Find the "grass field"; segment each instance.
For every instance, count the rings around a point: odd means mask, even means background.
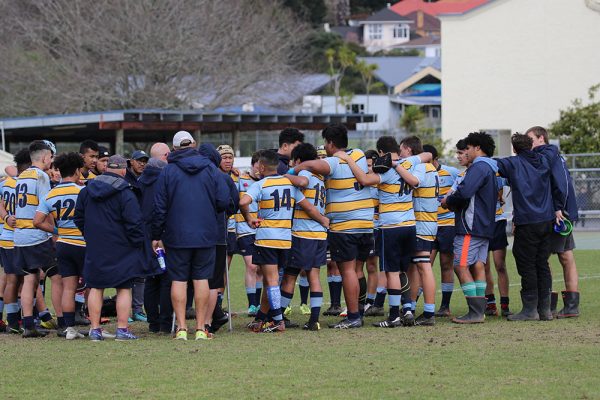
[[[368,327],[349,331],[334,331],[326,328],[317,333],[291,329],[283,334],[269,335],[249,333],[243,327],[249,319],[240,314],[234,321],[234,333],[222,332],[211,342],[182,342],[148,334],[145,324],[133,323],[133,330],[141,336],[141,341],[127,343],[110,341],[95,343],[83,340],[69,342],[55,337],[29,340],[0,334],[0,358],[3,368],[0,383],[0,399],[48,398],[172,398],[184,396],[188,398],[417,398],[530,398],[560,398],[585,399],[600,398],[600,273],[597,269],[600,251],[578,250],[576,254],[580,276],[581,306],[582,315],[579,319],[545,322],[513,323],[490,317],[485,324],[473,326],[457,326],[439,318],[435,327],[380,329]],[[238,256],[232,268],[233,309],[242,312],[246,304],[241,263]],[[509,274],[512,279],[511,294],[512,309],[520,310],[518,277],[513,260],[509,254]],[[456,290],[452,303],[453,312],[459,314],[466,310],[463,294]],[[554,286],[559,290],[563,287],[561,268],[553,256]],[[296,306],[292,319],[304,322]],[[333,318],[324,318],[322,322],[333,322]],[[292,304],[298,305],[298,292]],[[367,317],[366,325],[376,320]]]

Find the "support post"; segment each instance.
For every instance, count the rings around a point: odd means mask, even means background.
[[[124,128],[120,128],[115,131],[115,154],[123,155],[124,149]]]
[[[236,157],[240,157],[240,131],[235,129],[232,133],[232,146]]]
[[[197,146],[199,146],[201,143],[201,130],[199,129],[197,129],[192,132],[192,135]]]

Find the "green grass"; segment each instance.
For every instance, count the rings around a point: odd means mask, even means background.
[[[248,320],[241,315],[234,319],[234,333],[222,332],[211,342],[176,342],[164,336],[150,336],[144,324],[134,323],[133,329],[142,339],[134,343],[74,341],[70,342],[56,338],[25,340],[14,336],[0,335],[0,358],[3,368],[0,384],[0,396],[4,399],[77,397],[86,398],[172,398],[182,396],[193,398],[351,398],[600,398],[600,380],[598,370],[600,359],[600,275],[596,268],[600,251],[581,250],[576,252],[580,281],[582,316],[578,319],[547,322],[510,323],[499,318],[489,318],[484,325],[458,326],[441,319],[431,328],[401,328],[386,330],[368,327],[349,331],[334,331],[326,328],[319,332],[288,330],[285,334],[267,335],[249,333],[243,327]],[[246,304],[241,263],[237,256],[232,271],[233,310],[243,311]],[[512,257],[508,255],[509,273],[512,280],[511,293],[512,309],[519,310],[518,278]],[[457,291],[453,296],[452,309],[457,314],[466,310],[463,294]],[[562,289],[560,267],[554,256],[552,260],[556,289]],[[292,318],[304,322],[296,306]],[[298,292],[292,304],[298,305]],[[324,318],[323,323],[335,320]],[[375,320],[367,317],[367,324]]]

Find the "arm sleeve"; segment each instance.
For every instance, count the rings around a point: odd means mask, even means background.
[[[551,162],[551,188],[554,210],[564,210],[565,208],[568,195],[569,185],[566,168],[559,154],[556,155]]]
[[[229,190],[229,204],[226,210],[226,215],[230,216],[234,214],[238,211],[239,207],[239,201],[240,197],[239,195],[238,186],[231,179],[227,179],[227,183]]]
[[[454,192],[447,197],[447,204],[454,207],[461,208],[473,197],[482,184],[484,177],[479,168],[478,163],[476,163],[470,167],[468,172],[458,186],[455,192]]]
[[[305,199],[305,197],[302,191],[299,189],[295,187],[293,187],[294,193],[294,198],[296,203],[297,203]]]
[[[425,182],[426,172],[426,165],[424,164],[418,163],[420,164],[413,164],[413,166],[408,170],[418,179],[419,183],[419,184],[414,187],[420,187],[421,183]]]
[[[216,185],[215,192],[215,208],[218,213],[225,212],[236,207],[233,204],[233,200],[231,196],[231,189],[230,184],[234,185],[234,184],[230,177],[219,171],[218,171],[215,166],[212,170],[212,178]],[[225,180],[227,178],[229,182]]]
[[[154,199],[154,206],[151,231],[152,231],[152,240],[159,240],[161,237],[164,230],[164,226],[166,222],[166,213],[168,209],[169,197],[167,192],[168,188],[166,184],[166,167],[159,176],[156,183]]]
[[[47,195],[50,190],[51,189],[50,184],[49,176],[45,173],[41,173],[38,175],[37,186],[37,195],[40,202],[44,199],[45,199]]]
[[[326,157],[326,158],[322,160],[324,161],[328,164],[330,168],[330,172],[329,175],[333,175],[336,169],[339,165],[340,159],[337,157]]]
[[[48,202],[46,198],[43,198],[39,203],[36,212],[39,212],[44,214],[47,215],[51,212],[51,208],[49,207]]]
[[[74,222],[77,227],[83,234],[84,232],[84,224],[85,208],[87,201],[87,189],[85,188],[80,191],[77,199],[74,216]]]
[[[144,243],[144,238],[145,240],[143,218],[139,204],[133,190],[129,191],[126,189],[121,192],[122,206],[121,204],[122,210],[121,215],[123,220],[124,226],[129,242],[136,247],[141,247]]]
[[[245,194],[251,197],[255,203],[259,204],[258,203],[261,199],[262,186],[260,182],[255,182],[250,186]]]

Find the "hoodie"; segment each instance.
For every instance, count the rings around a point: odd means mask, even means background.
[[[554,208],[551,190],[551,171],[547,159],[537,152],[526,150],[517,155],[497,160],[499,174],[507,179],[511,189],[513,205],[513,221],[515,225],[521,225],[532,224],[550,221],[554,219]]]
[[[569,220],[574,221],[578,219],[578,208],[572,178],[564,160],[560,153],[558,148],[554,145],[542,145],[532,149],[537,153],[541,154],[546,158],[551,169],[551,188],[554,210],[559,210],[566,211],[565,215]]]
[[[208,158],[201,155],[194,148],[186,148],[169,153],[168,164],[162,171],[156,183],[154,201],[154,217],[152,223],[152,240],[161,239],[166,247],[177,248],[208,248],[217,245],[218,231],[217,214],[227,209],[231,202],[228,188],[220,177],[218,169]]]
[[[118,175],[108,172],[91,181],[80,191],[75,208],[74,221],[83,234],[86,241],[86,252],[83,275],[89,288],[111,288],[118,287],[136,277],[142,276],[144,233],[142,215],[139,204],[129,184]]]
[[[455,191],[448,196],[446,201],[449,208],[455,210],[455,218],[456,234],[466,234],[489,239],[493,238],[495,226],[496,203],[498,192],[496,174],[498,170],[495,161],[487,157],[479,157],[475,159]]]

